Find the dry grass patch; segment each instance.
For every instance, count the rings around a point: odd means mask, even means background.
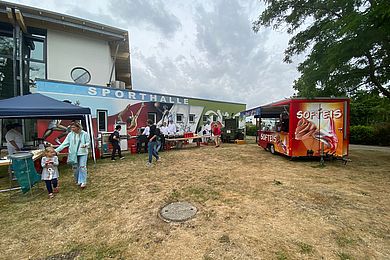
[[[55,199],[48,200],[46,193],[27,199],[10,201],[9,194],[0,194],[0,220],[2,227],[1,258],[10,259],[181,259],[385,259],[390,257],[390,201],[388,189],[390,181],[390,151],[367,151],[359,149],[351,149],[351,162],[345,165],[338,161],[327,162],[324,168],[317,167],[318,161],[293,161],[281,156],[274,156],[253,144],[242,145],[224,144],[222,148],[207,147],[178,150],[161,153],[163,161],[150,168],[145,167],[146,155],[127,155],[125,160],[113,163],[108,159],[99,161],[96,167],[89,165],[89,187],[81,192],[74,184],[68,166],[61,167],[61,191]],[[183,223],[166,223],[158,218],[158,209],[173,201],[187,201],[195,205],[199,211],[195,218]],[[0,178],[0,185],[5,185],[7,178]]]

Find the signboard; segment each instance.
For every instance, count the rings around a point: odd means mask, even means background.
[[[325,153],[334,154],[340,156],[344,154],[343,148],[345,115],[344,102],[303,102],[301,103],[296,103],[291,112],[291,117],[293,117],[293,137],[294,147],[293,156],[304,156],[309,155],[320,156],[322,147],[323,147]]]

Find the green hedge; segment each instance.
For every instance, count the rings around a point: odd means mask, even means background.
[[[351,126],[350,129],[350,143],[355,144],[373,144],[374,140],[374,127],[372,126],[368,126],[359,125],[355,126]]]
[[[379,145],[386,146],[390,146],[390,123],[384,123],[386,124],[382,124],[378,125],[375,127],[374,136],[376,139],[376,143]]]
[[[384,124],[380,124],[371,126],[367,126],[359,125],[350,127],[350,143],[355,144],[377,145],[390,146],[390,123],[386,123]]]
[[[246,126],[246,135],[249,136],[255,136],[257,131],[256,125],[248,124]]]

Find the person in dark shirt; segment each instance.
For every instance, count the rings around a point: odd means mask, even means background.
[[[148,139],[149,140],[148,145],[148,156],[149,154],[147,165],[148,167],[152,166],[152,157],[154,156],[156,159],[156,161],[159,161],[159,157],[158,154],[155,149],[157,144],[157,134],[156,125],[153,124],[152,120],[148,119],[147,123],[150,128]]]
[[[119,131],[121,130],[121,126],[119,125],[118,124],[115,128],[115,130],[111,135],[110,141],[111,141],[113,147],[111,159],[112,161],[116,161],[115,160],[116,151],[118,151],[119,158],[122,160],[124,158],[121,153],[121,148],[119,142],[120,144],[120,136]]]
[[[289,132],[289,114],[287,112],[283,112],[280,117],[281,119],[281,131],[285,132]]]

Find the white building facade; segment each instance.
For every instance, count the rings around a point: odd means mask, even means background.
[[[17,4],[0,1],[0,99],[4,99],[34,92],[36,79],[61,81],[83,85],[95,85],[132,90],[130,59],[129,39],[127,31],[75,17]],[[30,136],[29,132],[33,132],[35,122],[31,120],[23,120],[26,141],[30,141],[36,138]],[[3,120],[1,129],[12,121]]]

